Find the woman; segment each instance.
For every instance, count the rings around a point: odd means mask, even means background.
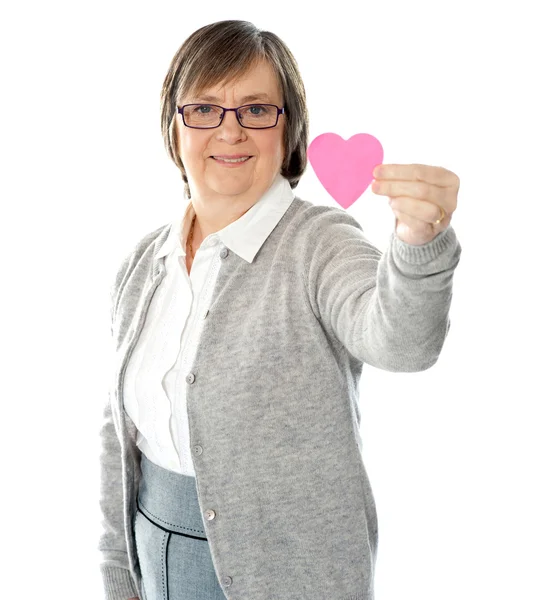
[[[342,209],[315,205],[292,193],[306,167],[308,120],[304,87],[293,55],[278,37],[247,22],[230,20],[204,26],[188,38],[173,59],[162,92],[162,129],[168,153],[182,174],[189,203],[183,217],[144,236],[120,266],[112,290],[112,330],[116,351],[115,376],[101,431],[102,572],[106,599],[233,600],[372,600],[378,533],[375,503],[361,455],[358,387],[363,363],[398,373],[426,370],[436,362],[448,331],[453,273],[460,259],[460,245],[449,222],[456,207],[457,178],[445,170],[417,165],[383,167],[379,193],[398,195],[392,207],[399,219],[385,255],[367,241],[358,222]],[[242,162],[223,162],[222,157],[245,157]]]

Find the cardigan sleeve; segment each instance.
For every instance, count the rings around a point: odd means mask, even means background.
[[[129,569],[129,562],[124,529],[121,448],[114,426],[109,393],[109,399],[103,411],[103,421],[100,432],[101,447],[100,458],[100,494],[101,532],[98,546],[101,556],[100,570],[102,577],[105,596],[105,600],[127,600],[131,598],[139,597]]]
[[[314,227],[314,242],[306,247],[307,265],[305,269],[306,286],[312,308],[328,334],[335,337],[357,359],[374,367],[393,372],[414,372],[426,370],[436,363],[450,327],[449,310],[451,304],[453,273],[460,259],[461,248],[452,225],[428,243],[420,246],[409,245],[398,238],[394,230],[391,236],[388,249],[384,254],[367,240],[358,221],[342,209],[330,208],[316,214]]]
[[[113,396],[109,390],[108,399],[103,408],[103,418],[99,434],[100,442],[100,489],[99,500],[101,519],[101,529],[98,546],[101,557],[100,568],[103,583],[105,600],[126,600],[139,597],[129,567],[129,559],[125,537],[122,462],[121,445],[114,425],[111,401]],[[113,325],[118,292],[129,263],[129,257],[126,257],[117,272],[115,280],[110,290],[111,322],[111,334],[113,337]]]

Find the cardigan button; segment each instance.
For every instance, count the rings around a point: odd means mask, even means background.
[[[195,454],[200,455],[203,453],[203,449],[200,445],[196,445],[195,447],[194,445],[194,450]]]
[[[186,377],[186,381],[191,384],[194,383],[195,379],[195,375],[193,373],[189,373]]]
[[[209,509],[205,511],[205,515],[208,521],[209,520],[213,520],[216,516],[215,510]]]
[[[233,581],[231,577],[229,576],[223,576],[222,579],[222,584],[228,587],[229,586],[231,585]]]
[[[227,257],[229,252],[228,248],[224,247],[223,248],[220,252],[220,256],[221,258],[225,258]]]

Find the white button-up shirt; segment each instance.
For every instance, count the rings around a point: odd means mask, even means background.
[[[211,303],[211,298],[221,263],[219,254],[222,244],[250,263],[292,202],[295,195],[288,181],[278,173],[270,188],[245,214],[219,231],[208,235],[203,241],[195,255],[189,277],[186,265],[186,241],[195,211],[190,201],[182,218],[178,215],[172,223],[168,237],[155,258],[165,257],[166,276],[153,296],[143,329],[129,360],[125,376],[123,397],[125,409],[137,428],[137,446],[152,461],[158,465],[178,473],[195,476],[189,441],[189,429],[185,393],[185,375],[190,372],[201,333],[203,319]]]

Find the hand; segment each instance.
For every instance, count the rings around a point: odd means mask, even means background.
[[[375,177],[371,190],[376,194],[389,196],[389,203],[396,217],[396,234],[399,239],[411,245],[422,245],[431,241],[440,233],[449,227],[452,216],[457,206],[457,196],[460,184],[460,180],[456,174],[444,168],[418,164],[403,165],[393,164],[383,164],[376,167],[373,173]],[[440,208],[444,208],[445,216],[439,224],[433,224],[442,214]]]

